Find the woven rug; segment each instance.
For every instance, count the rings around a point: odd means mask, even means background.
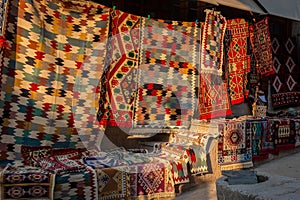
[[[170,21],[157,21],[145,18],[142,18],[141,39],[141,50],[137,81],[138,88],[134,106],[135,110],[133,124],[133,128],[129,134],[144,135],[160,132],[159,130],[177,128],[188,128],[190,124],[195,108],[196,97],[195,92],[198,69],[197,61],[199,58],[199,44],[200,32],[196,23]]]
[[[271,91],[272,101],[272,105],[274,108],[283,107],[294,106],[298,106],[300,102],[300,85],[297,80],[300,78],[300,73],[298,57],[296,38],[292,37],[283,37],[283,31],[281,32],[275,32],[272,41],[273,57],[274,68],[275,74],[270,77]]]
[[[126,170],[126,167],[114,167],[116,168],[112,168],[96,169],[96,170],[98,181],[98,188],[99,200],[106,200],[110,199],[119,200],[127,200],[131,199],[130,196],[130,182],[128,170]]]
[[[101,85],[105,85],[101,89],[99,102],[98,119],[101,125],[109,126],[128,127],[132,127],[133,105],[136,89],[136,77],[138,61],[140,37],[140,17],[135,15],[130,14],[117,10],[111,11],[111,24],[110,37],[107,44],[108,52],[106,63],[106,68],[102,78],[101,79]]]
[[[55,180],[55,174],[49,172],[39,168],[29,167],[14,167],[9,165],[4,168],[4,170],[0,172],[0,178],[1,200],[24,199],[33,199],[54,200],[53,195]]]
[[[268,17],[266,17],[262,20],[250,25],[250,39],[252,47],[253,52],[257,63],[258,68],[258,72],[262,77],[274,74],[273,64],[272,49],[272,45],[270,35],[269,25],[269,21]]]
[[[269,128],[268,132],[269,131],[273,138],[274,146],[276,152],[282,151],[283,150],[287,150],[295,148],[295,125],[293,120],[287,119],[270,119],[268,120]],[[292,127],[292,131],[291,129]]]
[[[86,166],[85,170],[80,172],[66,173],[67,174],[57,175],[56,176],[54,194],[54,199],[73,200],[98,200],[98,188],[97,175],[95,170],[88,166]]]
[[[200,119],[210,119],[220,117],[224,117],[227,115],[231,115],[232,113],[230,106],[228,94],[227,89],[227,83],[226,83],[222,80],[221,76],[209,73],[203,73],[200,75],[199,94],[199,105]]]
[[[250,132],[246,132],[246,121],[228,120],[224,123],[219,124],[219,129],[221,136],[218,141],[218,164],[221,165],[221,169],[224,170],[248,168],[253,166],[252,160],[252,156],[251,141],[252,140]]]
[[[292,119],[295,126],[295,145],[296,147],[300,146],[300,119]]]
[[[82,142],[91,147],[95,147],[97,141],[98,125],[93,123],[96,114],[95,109],[95,101],[99,81],[102,71],[105,52],[104,44],[108,33],[108,19],[109,9],[91,2],[75,1],[70,1],[66,4],[58,1],[16,0],[10,3],[8,9],[8,16],[5,27],[10,27],[5,30],[11,49],[4,49],[3,55],[1,83],[0,107],[1,119],[1,133],[0,137],[1,145],[1,160],[13,161],[21,159],[20,146],[24,144],[35,146],[49,145],[53,147],[76,148],[83,147]],[[85,130],[80,132],[81,128]]]
[[[151,199],[170,198],[174,198],[175,194],[174,183],[172,178],[170,165],[162,163],[156,162],[151,162],[153,163],[140,164],[129,166],[130,178],[130,195],[132,200],[137,199]]]
[[[257,120],[253,119],[253,120],[250,119],[246,121],[246,130],[247,134],[252,136],[252,160],[255,161],[263,160],[268,159],[269,153],[265,150],[263,148],[263,139],[267,134],[267,125],[268,121],[266,120]]]
[[[246,76],[250,69],[250,56],[247,51],[248,49],[248,45],[247,41],[249,40],[249,24],[244,20],[246,19],[239,18],[227,20],[227,24],[224,41],[225,51],[224,64],[226,68],[228,76],[227,78],[228,80],[230,91],[229,93],[230,95],[231,104],[238,104],[244,102],[246,86],[247,82]]]
[[[222,72],[223,56],[223,43],[226,26],[227,23],[225,18],[219,13],[221,12],[206,9],[205,11],[206,15],[203,30],[202,36],[201,55],[201,73],[211,73],[219,75],[222,75],[223,71]]]

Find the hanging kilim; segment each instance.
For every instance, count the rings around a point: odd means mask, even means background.
[[[226,21],[225,17],[222,16],[219,11],[215,11],[206,9],[206,16],[204,24],[202,36],[201,55],[201,73],[211,73],[219,75],[223,74],[222,68],[223,58],[223,41],[227,22]]]
[[[55,174],[42,169],[31,167],[25,166],[27,167],[12,167],[11,165],[7,165],[0,173],[0,200],[25,199],[34,199],[53,200],[54,198],[53,191],[54,193],[55,178]]]
[[[248,22],[241,18],[236,18],[238,19],[233,19],[227,20],[227,25],[226,29],[224,42],[225,48],[225,57],[224,55],[225,63],[225,67],[227,71],[228,77],[226,77],[228,80],[230,91],[229,93],[230,95],[231,104],[236,104],[243,103],[245,96],[246,76],[250,69],[250,56],[247,51],[248,49],[248,44],[247,42],[249,38],[249,27]]]
[[[62,175],[56,175],[55,184],[54,195],[54,199],[75,200],[98,200],[98,186],[97,175],[95,170],[88,166],[86,166],[86,170],[84,171],[71,173],[67,173]]]
[[[102,78],[101,79],[101,83],[104,87],[101,88],[98,115],[98,119],[101,125],[109,126],[128,127],[132,127],[133,105],[136,89],[136,74],[138,62],[140,36],[140,17],[135,15],[130,14],[117,10],[111,11],[111,26],[110,37],[107,44],[108,52],[106,63],[106,68]]]
[[[110,168],[96,169],[97,176],[98,182],[98,188],[99,200],[130,200],[130,181],[129,183],[130,177],[127,168],[128,167],[113,167],[115,168]]]
[[[267,76],[273,74],[274,74],[272,55],[272,45],[270,35],[269,25],[269,21],[268,17],[265,17],[264,19],[260,21],[250,25],[250,39],[252,47],[253,52],[257,63],[258,69],[258,73],[262,76]]]
[[[246,121],[228,120],[224,123],[219,124],[219,129],[221,136],[218,142],[218,164],[220,164],[222,170],[237,169],[248,168],[253,166],[252,159],[251,141],[252,139],[250,133],[246,131]]]
[[[277,33],[274,37],[272,41],[273,46],[273,50],[274,60],[273,58],[275,74],[270,77],[272,104],[273,108],[292,106],[298,106],[300,102],[300,84],[298,81],[300,78],[300,69],[298,56],[296,44],[296,38],[292,37],[286,38],[281,35],[282,34]]]
[[[137,83],[138,87],[137,92],[137,97],[135,100],[135,105],[133,127],[131,134],[146,136],[149,134],[157,133],[162,130],[166,130],[176,128],[188,128],[195,110],[196,98],[195,90],[198,72],[198,67],[197,62],[199,59],[199,46],[200,31],[195,22],[157,21],[150,19],[142,18],[140,60],[138,71]]]
[[[252,160],[255,161],[268,159],[269,154],[267,151],[263,150],[263,137],[265,137],[267,133],[267,120],[263,119],[259,120],[255,119],[250,119],[246,121],[246,133],[252,136]]]
[[[1,80],[0,110],[1,116],[0,124],[1,132],[0,138],[1,144],[0,159],[10,161],[21,159],[19,147],[23,144],[34,146],[48,145],[54,147],[75,148],[84,146],[81,141],[87,144],[92,148],[97,144],[98,123],[94,123],[96,115],[95,107],[98,101],[99,79],[103,70],[103,62],[105,55],[105,44],[108,32],[109,9],[101,5],[92,2],[74,1],[63,2],[46,0],[11,0],[8,6],[8,16],[5,27],[9,27],[5,33],[12,49],[3,49],[3,56],[1,64],[2,73]]]
[[[224,117],[227,115],[231,115],[232,113],[230,106],[228,94],[227,89],[227,83],[226,83],[222,80],[221,76],[215,74],[209,73],[203,73],[200,75],[199,94],[199,105],[200,119],[210,119],[220,117]]]
[[[150,163],[140,164],[129,166],[130,178],[130,196],[132,200],[147,199],[153,199],[174,198],[175,196],[175,191],[174,184],[170,170],[171,170],[170,164],[166,164],[157,162]]]
[[[268,122],[269,125],[268,130],[269,131],[273,138],[275,151],[278,152],[282,150],[287,150],[295,148],[295,124],[293,120],[287,119],[269,119]],[[292,131],[291,129],[292,127]]]

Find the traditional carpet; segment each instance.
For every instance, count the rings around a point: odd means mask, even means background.
[[[66,174],[60,175],[56,175],[54,194],[54,199],[73,200],[98,200],[98,188],[97,175],[95,170],[90,167],[86,166],[86,170],[81,172],[68,173]]]
[[[291,119],[294,121],[295,127],[295,145],[296,147],[300,146],[300,119]]]
[[[35,0],[13,0],[9,2],[5,34],[10,45],[11,49],[3,49],[3,56],[1,64],[1,73],[0,116],[1,132],[0,138],[1,144],[0,158],[9,162],[21,159],[20,150],[20,145],[44,146],[48,145],[58,148],[78,148],[83,147],[82,141],[90,147],[94,147],[97,141],[99,125],[93,123],[96,113],[95,111],[99,79],[103,70],[103,60],[105,56],[105,42],[107,38],[109,9],[96,3],[80,1],[68,1],[68,3],[46,0],[41,1]]]
[[[171,168],[169,164],[167,164],[156,162],[151,162],[153,163],[140,164],[129,166],[130,178],[130,195],[132,200],[137,199],[150,199],[171,198],[175,198],[175,193],[174,184],[171,173]]]
[[[274,145],[275,151],[287,150],[292,149],[295,147],[295,124],[293,120],[287,119],[270,119],[268,120],[269,128],[268,132],[269,131],[273,138]],[[292,127],[292,131],[291,129]]]
[[[203,73],[200,75],[199,94],[199,105],[200,119],[211,119],[219,117],[224,117],[227,115],[231,115],[232,113],[230,106],[228,94],[227,89],[227,83],[225,83],[219,75],[208,73]]]
[[[201,55],[201,73],[211,73],[219,75],[222,75],[223,71],[222,72],[223,54],[223,41],[227,23],[225,18],[219,13],[221,12],[206,9],[205,11],[206,15],[203,30],[202,36]]]
[[[251,134],[248,132],[246,132],[246,121],[240,120],[228,120],[224,123],[219,124],[219,129],[221,136],[218,141],[218,164],[220,164],[222,170],[240,168],[248,168],[253,166],[252,159],[251,139]]]
[[[274,68],[275,74],[270,77],[272,104],[274,108],[283,107],[294,106],[298,106],[300,102],[300,85],[297,80],[299,80],[300,76],[300,71],[299,66],[298,55],[296,45],[296,38],[292,37],[284,37],[282,29],[281,31],[273,34],[274,36],[272,41],[273,57]]]
[[[99,200],[109,200],[107,199],[113,200],[111,199],[118,200],[130,200],[130,177],[128,172],[127,167],[114,167],[116,168],[112,168],[96,169],[96,170],[98,181],[98,188]]]
[[[268,159],[269,154],[267,150],[263,148],[264,143],[263,138],[265,138],[267,134],[267,125],[268,121],[263,119],[262,120],[252,119],[254,120],[250,119],[246,121],[246,130],[247,134],[252,136],[252,160],[255,161]]]
[[[208,173],[207,156],[207,152],[205,151],[205,147],[202,147],[193,145],[186,149],[185,152],[184,157],[190,165],[190,169],[192,174],[203,174]]]
[[[62,156],[49,156],[51,157],[43,158],[39,159],[38,162],[39,166],[42,168],[59,175],[75,172],[79,172],[84,171],[86,170],[86,166],[78,160],[72,160],[66,157]]]
[[[250,39],[252,47],[256,60],[258,68],[258,73],[262,76],[267,76],[273,74],[274,74],[272,54],[272,45],[270,35],[269,25],[269,21],[268,17],[265,17],[264,19],[254,23],[250,25]]]
[[[134,104],[134,111],[133,128],[129,134],[141,135],[144,136],[148,134],[154,134],[164,129],[181,128],[188,128],[196,107],[196,95],[195,91],[198,72],[198,67],[197,62],[199,58],[199,45],[200,31],[195,22],[157,21],[145,18],[142,18],[141,33],[141,45],[139,65],[137,79],[137,97]]]
[[[137,70],[140,40],[140,17],[135,15],[130,14],[117,10],[111,11],[111,24],[110,37],[107,44],[108,52],[105,71],[101,79],[101,83],[104,87],[101,88],[98,114],[98,119],[101,125],[109,126],[128,127],[132,127],[133,108],[133,104],[136,92],[136,76]]]
[[[54,195],[53,194],[54,190],[55,178],[55,174],[52,173],[39,168],[29,167],[13,167],[9,164],[4,170],[0,172],[0,178],[1,200],[24,199],[34,199],[53,200]]]
[[[50,146],[30,146],[22,145],[21,148],[21,153],[23,160],[24,164],[26,165],[35,167],[39,167],[39,165],[38,161],[43,158],[52,156],[52,147]]]
[[[250,55],[248,55],[248,45],[247,41],[249,40],[249,24],[244,19],[240,18],[233,19],[227,20],[227,25],[224,38],[225,42],[224,43],[225,53],[224,59],[224,63],[228,76],[227,78],[230,90],[230,96],[231,104],[238,104],[244,102],[246,87],[245,89],[247,79],[246,78],[247,73],[250,71]]]
[[[6,23],[4,21],[5,19],[7,14],[6,11],[7,13],[8,0],[2,0],[0,3],[0,36],[4,35],[3,34],[4,26],[2,26]]]

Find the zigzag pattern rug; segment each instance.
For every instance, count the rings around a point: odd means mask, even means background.
[[[137,97],[135,101],[135,106],[132,134],[139,134],[144,136],[152,133],[156,133],[163,129],[182,128],[188,128],[195,109],[196,97],[195,92],[198,69],[197,62],[199,58],[199,44],[200,32],[196,23],[179,22],[157,21],[145,18],[142,18],[140,63],[139,64],[137,84],[138,84]]]
[[[136,77],[138,61],[140,40],[140,17],[135,15],[130,14],[117,10],[111,11],[111,26],[110,37],[107,44],[108,52],[106,67],[105,72],[101,80],[102,89],[100,93],[100,98],[98,114],[98,119],[101,125],[109,126],[128,127],[132,127],[133,108],[133,104],[136,92]]]
[[[95,107],[98,100],[97,91],[99,91],[99,77],[101,76],[105,54],[105,42],[108,32],[109,9],[97,4],[89,2],[70,1],[66,4],[62,2],[30,0],[14,0],[9,3],[7,20],[5,27],[11,27],[6,30],[7,38],[12,48],[3,50],[0,105],[1,121],[1,133],[0,137],[1,145],[1,160],[13,161],[21,158],[19,151],[22,144],[34,146],[49,145],[55,147],[74,148],[83,146],[82,142],[91,147],[95,147],[98,135],[98,126],[94,119],[96,115]]]
[[[201,53],[201,73],[211,73],[219,75],[222,75],[223,53],[223,41],[227,23],[225,18],[219,12],[211,10],[206,9],[205,11],[206,15],[203,30],[202,36]]]

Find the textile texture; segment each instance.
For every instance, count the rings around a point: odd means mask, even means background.
[[[111,18],[110,37],[107,44],[108,51],[107,58],[105,65],[105,71],[101,79],[101,85],[104,85],[101,89],[99,102],[98,119],[101,125],[109,126],[128,127],[132,127],[133,108],[133,104],[136,92],[136,77],[139,53],[140,49],[139,47],[140,43],[140,25],[141,21],[139,16],[122,12],[123,11],[115,10],[111,12]]]
[[[268,120],[269,126],[269,131],[273,138],[274,145],[275,151],[287,150],[292,149],[295,147],[295,124],[293,120],[287,119],[270,119]]]
[[[253,52],[257,63],[258,68],[258,72],[262,77],[274,74],[273,64],[272,49],[272,45],[270,35],[269,25],[269,21],[268,17],[265,17],[265,18],[255,23],[250,25],[250,39],[252,47]]]
[[[296,147],[300,146],[300,119],[293,119],[293,123],[295,124],[295,145]]]
[[[99,125],[94,123],[96,114],[95,109],[95,103],[99,97],[96,94],[99,89],[99,79],[103,70],[103,62],[105,55],[105,42],[108,32],[108,22],[109,8],[90,2],[76,1],[67,3],[54,1],[22,0],[12,0],[9,4],[5,27],[9,27],[5,31],[11,49],[3,49],[0,102],[1,145],[0,158],[9,162],[20,159],[20,146],[24,144],[35,146],[47,145],[52,147],[79,148],[86,144],[94,147],[97,140]]]
[[[228,72],[228,77],[227,77],[230,90],[230,96],[231,104],[238,104],[244,102],[246,89],[247,79],[246,77],[248,72],[250,71],[250,56],[248,53],[248,43],[250,34],[249,33],[249,24],[244,20],[246,19],[239,18],[227,20],[227,25],[225,35],[225,55],[224,57],[225,67]]]
[[[55,174],[49,172],[39,168],[29,167],[20,167],[16,168],[9,165],[0,173],[1,200],[22,199],[36,199],[53,200],[54,198],[53,194],[55,181]]]
[[[195,110],[196,95],[195,91],[198,71],[198,67],[197,62],[199,58],[199,44],[200,32],[196,23],[191,22],[157,21],[145,18],[142,18],[141,35],[141,45],[139,65],[137,79],[137,97],[134,104],[134,116],[132,134],[141,135],[145,135],[158,132],[163,129],[182,128],[188,128]]]
[[[59,175],[56,175],[55,184],[54,195],[54,199],[75,200],[83,200],[81,199],[90,200],[98,200],[98,188],[97,175],[95,170],[90,167],[86,166],[85,170],[80,172],[76,172]]]
[[[266,120],[250,120],[250,119],[246,121],[246,133],[252,136],[252,160],[255,161],[268,159],[269,153],[264,148],[263,150],[264,141],[263,143],[263,138],[265,138],[267,134],[268,129],[266,128],[268,127],[267,125],[268,121]]]
[[[205,9],[206,15],[203,30],[202,36],[201,49],[201,73],[211,73],[219,75],[222,75],[223,51],[223,41],[227,23],[226,18],[222,16],[219,12],[207,9],[206,11]]]
[[[114,168],[113,168],[96,169],[96,171],[98,179],[98,188],[99,200],[106,200],[110,199],[121,200],[129,200],[130,198],[130,189],[129,174],[127,169],[126,171],[126,167],[116,167]]]
[[[200,115],[199,119],[211,119],[220,117],[224,117],[232,114],[232,112],[230,108],[230,103],[228,94],[227,89],[227,83],[226,83],[222,80],[221,76],[210,73],[203,73],[200,75],[199,94],[199,109]]]
[[[43,158],[46,157],[50,157],[52,154],[52,147],[50,146],[39,146],[33,147],[35,146],[30,146],[22,145],[21,148],[21,153],[23,160],[24,164],[30,166],[38,167],[39,165],[38,161]]]
[[[221,136],[218,141],[218,164],[220,164],[222,169],[248,168],[253,166],[252,160],[252,156],[251,141],[252,140],[250,132],[246,132],[246,121],[230,121],[226,121],[226,122],[219,124],[219,129]]]
[[[130,166],[129,173],[130,171],[130,193],[131,199],[145,199],[174,198],[175,196],[174,182],[173,181],[170,170],[170,165],[168,165],[163,163],[154,162],[150,163],[140,164]]]
[[[300,85],[298,81],[300,77],[299,60],[298,58],[296,38],[294,37],[285,37],[281,34],[275,32],[272,40],[273,58],[274,68],[275,74],[270,77],[272,103],[273,108],[295,106],[299,105],[300,101]]]

